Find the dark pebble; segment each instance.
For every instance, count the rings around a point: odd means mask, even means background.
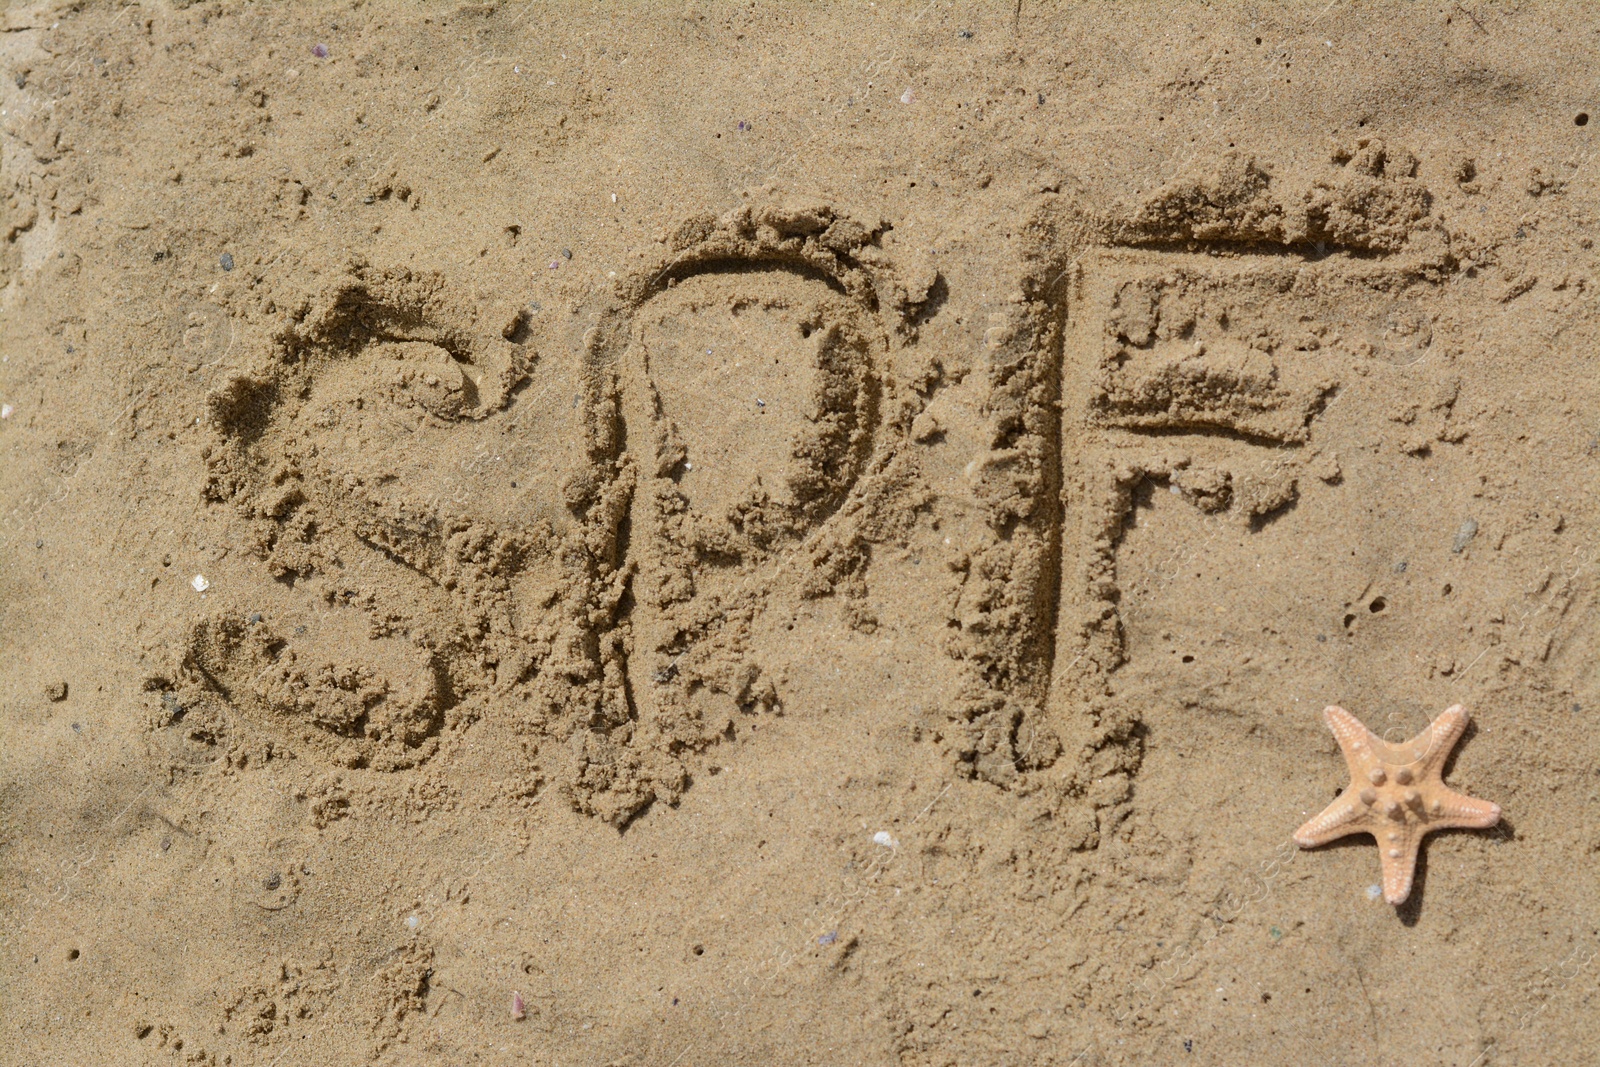
[[[220,265],[224,271],[231,271],[234,267],[234,260],[231,253],[224,252],[220,258]]]
[[[274,871],[267,876],[264,881],[265,888],[270,891],[276,890],[281,886],[282,878],[279,872]]]

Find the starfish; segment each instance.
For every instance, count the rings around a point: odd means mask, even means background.
[[[1337,706],[1326,707],[1323,715],[1344,754],[1353,781],[1320,815],[1303,824],[1292,836],[1301,848],[1311,848],[1354,833],[1371,833],[1380,847],[1384,898],[1395,906],[1407,900],[1412,887],[1415,863],[1423,837],[1433,831],[1452,827],[1487,828],[1497,824],[1502,813],[1498,805],[1451,791],[1442,781],[1443,765],[1468,723],[1467,708],[1458,704],[1446,709],[1424,730],[1404,743],[1394,744],[1377,737],[1349,712]]]

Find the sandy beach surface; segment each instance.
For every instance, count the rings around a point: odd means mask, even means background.
[[[0,1064],[950,1065],[1297,1064],[1476,1067],[1591,1062],[1600,1039],[1600,169],[1599,10],[1550,2],[1046,4],[1038,3],[282,4],[112,0],[7,5],[0,66]],[[1333,704],[1392,746],[1420,735],[1416,773],[1355,781],[1322,711]],[[1429,769],[1504,817],[1426,836],[1408,893],[1391,879],[1443,809]],[[1397,827],[1302,850],[1292,835],[1336,799]],[[1426,754],[1429,722],[1458,704],[1471,722]]]

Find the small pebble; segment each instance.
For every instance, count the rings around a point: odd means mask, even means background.
[[[525,1018],[525,1007],[523,999],[520,994],[520,992],[514,991],[512,998],[512,1018],[515,1020],[521,1020]]]
[[[192,588],[197,592],[203,593],[209,588],[211,583],[201,574],[196,574],[192,579],[190,583]]]
[[[318,43],[312,46],[310,50],[313,55],[318,58],[327,58],[329,54],[329,50],[325,44]]]
[[[172,843],[171,838],[163,838],[160,843],[160,849],[164,852],[169,851]]]
[[[13,406],[9,404],[0,404],[0,419],[9,418],[14,410]]]
[[[818,945],[826,946],[834,944],[838,938],[837,932],[833,931],[819,936],[818,941]]]
[[[258,624],[263,621],[263,617],[261,613],[252,613],[248,618],[248,622],[252,624]]]
[[[420,925],[420,918],[414,914],[407,918],[406,924],[409,929],[415,931]]]
[[[570,261],[573,257],[572,251],[568,248],[562,248],[561,253],[562,257]]]
[[[886,831],[878,831],[873,836],[873,841],[880,846],[892,848],[896,847],[897,843],[893,837]]]
[[[1365,892],[1368,899],[1374,901],[1380,899],[1383,891],[1381,885],[1373,884],[1368,886]]]
[[[231,253],[225,252],[221,254],[219,262],[221,267],[224,271],[231,271],[234,267],[234,260]]]
[[[280,872],[274,871],[267,875],[263,883],[266,890],[274,891],[280,888],[282,880]]]
[[[1457,554],[1461,553],[1477,534],[1478,530],[1478,524],[1475,519],[1470,518],[1461,524],[1452,543],[1451,552]]]

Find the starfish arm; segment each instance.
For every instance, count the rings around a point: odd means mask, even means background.
[[[1466,707],[1457,703],[1448,708],[1433,720],[1428,727],[1408,742],[1405,746],[1412,751],[1414,760],[1423,767],[1430,769],[1442,766],[1465,730],[1470,718]]]
[[[1341,707],[1330,706],[1324,709],[1324,718],[1341,749],[1353,778],[1360,778],[1364,772],[1366,761],[1379,742],[1369,729],[1350,713]]]
[[[1347,790],[1318,815],[1301,826],[1293,835],[1295,841],[1301,848],[1312,848],[1357,832],[1363,832],[1369,828],[1363,824],[1367,809],[1351,791]]]
[[[1385,900],[1392,905],[1402,904],[1409,896],[1412,888],[1416,861],[1422,834],[1413,832],[1409,827],[1397,827],[1390,831],[1377,833],[1383,878],[1382,885]]]
[[[1430,804],[1430,828],[1462,827],[1467,828],[1488,828],[1497,824],[1501,816],[1501,809],[1497,804],[1444,789],[1435,796]],[[1433,803],[1437,803],[1439,811],[1432,812]]]

